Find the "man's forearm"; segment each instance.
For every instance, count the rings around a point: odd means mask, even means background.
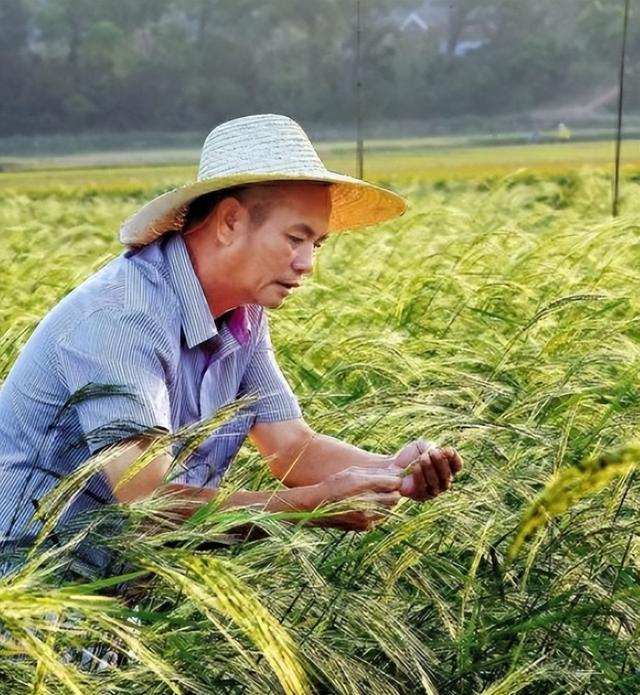
[[[175,483],[163,484],[162,479],[171,468],[171,458],[165,454],[159,456],[150,462],[134,475],[130,477],[130,467],[134,465],[149,444],[146,440],[131,440],[114,448],[114,454],[105,467],[105,472],[110,483],[116,500],[120,503],[129,503],[146,497],[158,491],[175,498],[175,511],[186,518],[217,495],[217,489]],[[312,484],[294,489],[286,489],[275,491],[237,491],[230,494],[222,503],[222,507],[252,507],[274,512],[287,511],[312,511],[325,501],[325,492],[319,485]]]
[[[390,465],[390,457],[370,453],[325,435],[316,434],[307,428],[302,437],[274,456],[269,456],[273,473],[290,488],[273,491],[235,491],[222,500],[222,508],[249,507],[271,512],[313,511],[326,502],[331,502],[378,490],[362,469],[376,469]],[[106,469],[116,500],[121,503],[129,503],[156,493],[173,497],[173,512],[186,519],[219,494],[216,488],[203,488],[177,483],[163,484],[162,479],[170,468],[171,461],[167,454],[159,456],[134,475],[130,475],[131,467],[146,448],[146,442],[130,442],[122,450],[118,450]],[[360,472],[337,482],[327,480],[348,468],[360,469]],[[366,519],[357,517],[356,521],[346,519],[352,528],[364,528]],[[342,520],[337,516],[333,521],[339,525]]]
[[[287,452],[271,463],[271,469],[278,478],[289,487],[312,486],[317,484],[334,474],[351,467],[358,467],[362,468],[387,466],[391,462],[391,457],[369,452],[347,443],[326,435],[313,433],[303,445]]]
[[[248,491],[242,490],[236,491],[226,496],[221,504],[222,508],[243,507],[250,507],[272,512],[305,511],[312,511],[322,504],[324,496],[321,488],[318,484],[274,491]],[[175,497],[177,501],[176,510],[184,517],[190,516],[202,506],[213,499],[217,494],[217,489],[209,488],[199,488],[192,486],[180,484],[168,484],[164,489],[166,493]]]

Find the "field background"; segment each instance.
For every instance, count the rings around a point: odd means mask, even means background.
[[[457,143],[416,141],[373,142],[367,149],[365,175],[406,195],[411,205],[405,217],[376,229],[335,236],[322,248],[312,280],[272,316],[272,333],[281,365],[299,397],[309,423],[317,429],[379,452],[391,452],[418,435],[459,447],[467,463],[454,491],[426,504],[402,503],[394,517],[366,535],[305,528],[256,513],[224,513],[214,507],[186,528],[141,535],[141,518],[157,511],[152,503],[136,506],[124,531],[112,541],[130,573],[143,572],[148,593],[126,601],[107,584],[61,575],[56,554],[36,554],[23,572],[0,580],[0,616],[5,636],[0,646],[0,679],[6,692],[253,693],[558,693],[640,693],[638,487],[632,475],[611,478],[604,493],[582,500],[548,526],[509,566],[504,558],[522,515],[552,476],[585,458],[638,437],[640,161],[637,141],[626,141],[620,218],[611,220],[611,142],[461,147]],[[5,160],[0,180],[0,336],[0,380],[7,373],[25,340],[49,308],[80,281],[119,252],[117,225],[151,196],[194,177],[194,152],[143,153],[137,167],[125,167],[123,153]],[[270,533],[267,539],[198,552],[196,542],[220,539],[230,526],[249,519]],[[83,670],[69,654],[96,643],[128,654],[120,669]],[[274,485],[252,449],[244,447],[226,487]],[[353,173],[353,154],[348,145],[329,143],[319,148],[328,166]]]
[[[587,167],[611,170],[614,154],[613,133],[582,129],[576,132],[573,141],[559,141],[556,132],[541,133],[542,143],[530,144],[531,133],[509,133],[488,135],[385,139],[367,140],[365,148],[365,176],[381,179],[391,176],[407,177],[414,176],[431,179],[485,177],[494,173],[512,173],[522,168],[537,172],[556,173]],[[190,177],[197,168],[200,146],[185,147],[193,138],[186,138],[182,146],[149,146],[154,138],[140,139],[124,136],[131,141],[128,149],[114,143],[108,148],[105,141],[89,137],[74,146],[72,138],[44,138],[36,147],[26,139],[0,139],[0,170],[5,172],[0,181],[1,186],[32,186],[43,177],[51,184],[51,178],[46,172],[50,170],[56,171],[55,177],[62,183],[91,180],[95,183],[116,179],[157,181],[159,173],[151,167],[162,167],[165,174],[177,185]],[[323,141],[316,144],[317,150],[328,167],[352,175],[357,172],[353,141]],[[624,144],[624,165],[636,166],[640,165],[640,140],[633,137],[633,131],[629,131]],[[19,173],[31,171],[32,175],[25,177]],[[145,167],[141,172],[135,167]]]

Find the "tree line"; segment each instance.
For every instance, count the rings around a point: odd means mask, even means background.
[[[356,47],[356,0],[30,0],[0,0],[0,134],[202,130],[227,117],[261,111],[285,112],[302,121],[335,126],[352,122],[355,105]],[[615,86],[620,53],[623,1],[586,0],[410,0],[360,0],[362,95],[365,119],[444,119],[470,114],[488,117],[534,110],[544,105],[594,98]],[[640,64],[640,37],[633,30],[629,38],[629,72]],[[640,107],[639,90],[629,89],[628,108]]]

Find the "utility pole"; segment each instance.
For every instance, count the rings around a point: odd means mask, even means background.
[[[612,215],[614,218],[618,216],[619,201],[620,167],[621,152],[622,130],[623,103],[624,93],[624,79],[626,56],[626,48],[628,29],[629,8],[630,4],[629,0],[625,0],[622,45],[619,75],[619,84],[618,107],[615,160],[613,192]]]
[[[362,76],[361,53],[361,0],[356,0],[356,63],[355,67],[356,89],[356,174],[358,178],[362,179],[364,175],[363,166],[363,157],[362,114]]]

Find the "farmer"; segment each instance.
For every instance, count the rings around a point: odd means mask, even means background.
[[[447,490],[463,463],[456,451],[421,440],[409,443],[394,455],[377,455],[313,431],[305,422],[296,399],[275,361],[265,309],[277,308],[312,272],[314,253],[330,233],[369,225],[403,214],[405,202],[392,192],[326,169],[303,131],[292,119],[277,115],[257,115],[226,122],[212,131],[203,145],[198,181],[153,199],[122,225],[120,239],[129,249],[65,297],[44,319],[28,341],[0,392],[0,542],[29,544],[39,525],[30,521],[43,496],[99,450],[111,449],[106,465],[69,504],[60,522],[62,526],[84,512],[111,502],[128,503],[159,491],[177,495],[186,515],[213,497],[232,459],[247,436],[267,460],[273,474],[287,486],[277,492],[235,491],[224,503],[231,506],[256,506],[269,510],[312,510],[326,502],[365,497],[384,511],[392,508],[402,495],[421,501]],[[134,475],[124,476],[132,463],[149,445],[152,433],[173,432],[209,417],[245,395],[247,403],[189,457],[179,477],[168,478],[173,456],[161,453]],[[358,530],[370,528],[381,512],[357,510],[335,517],[335,525]]]

